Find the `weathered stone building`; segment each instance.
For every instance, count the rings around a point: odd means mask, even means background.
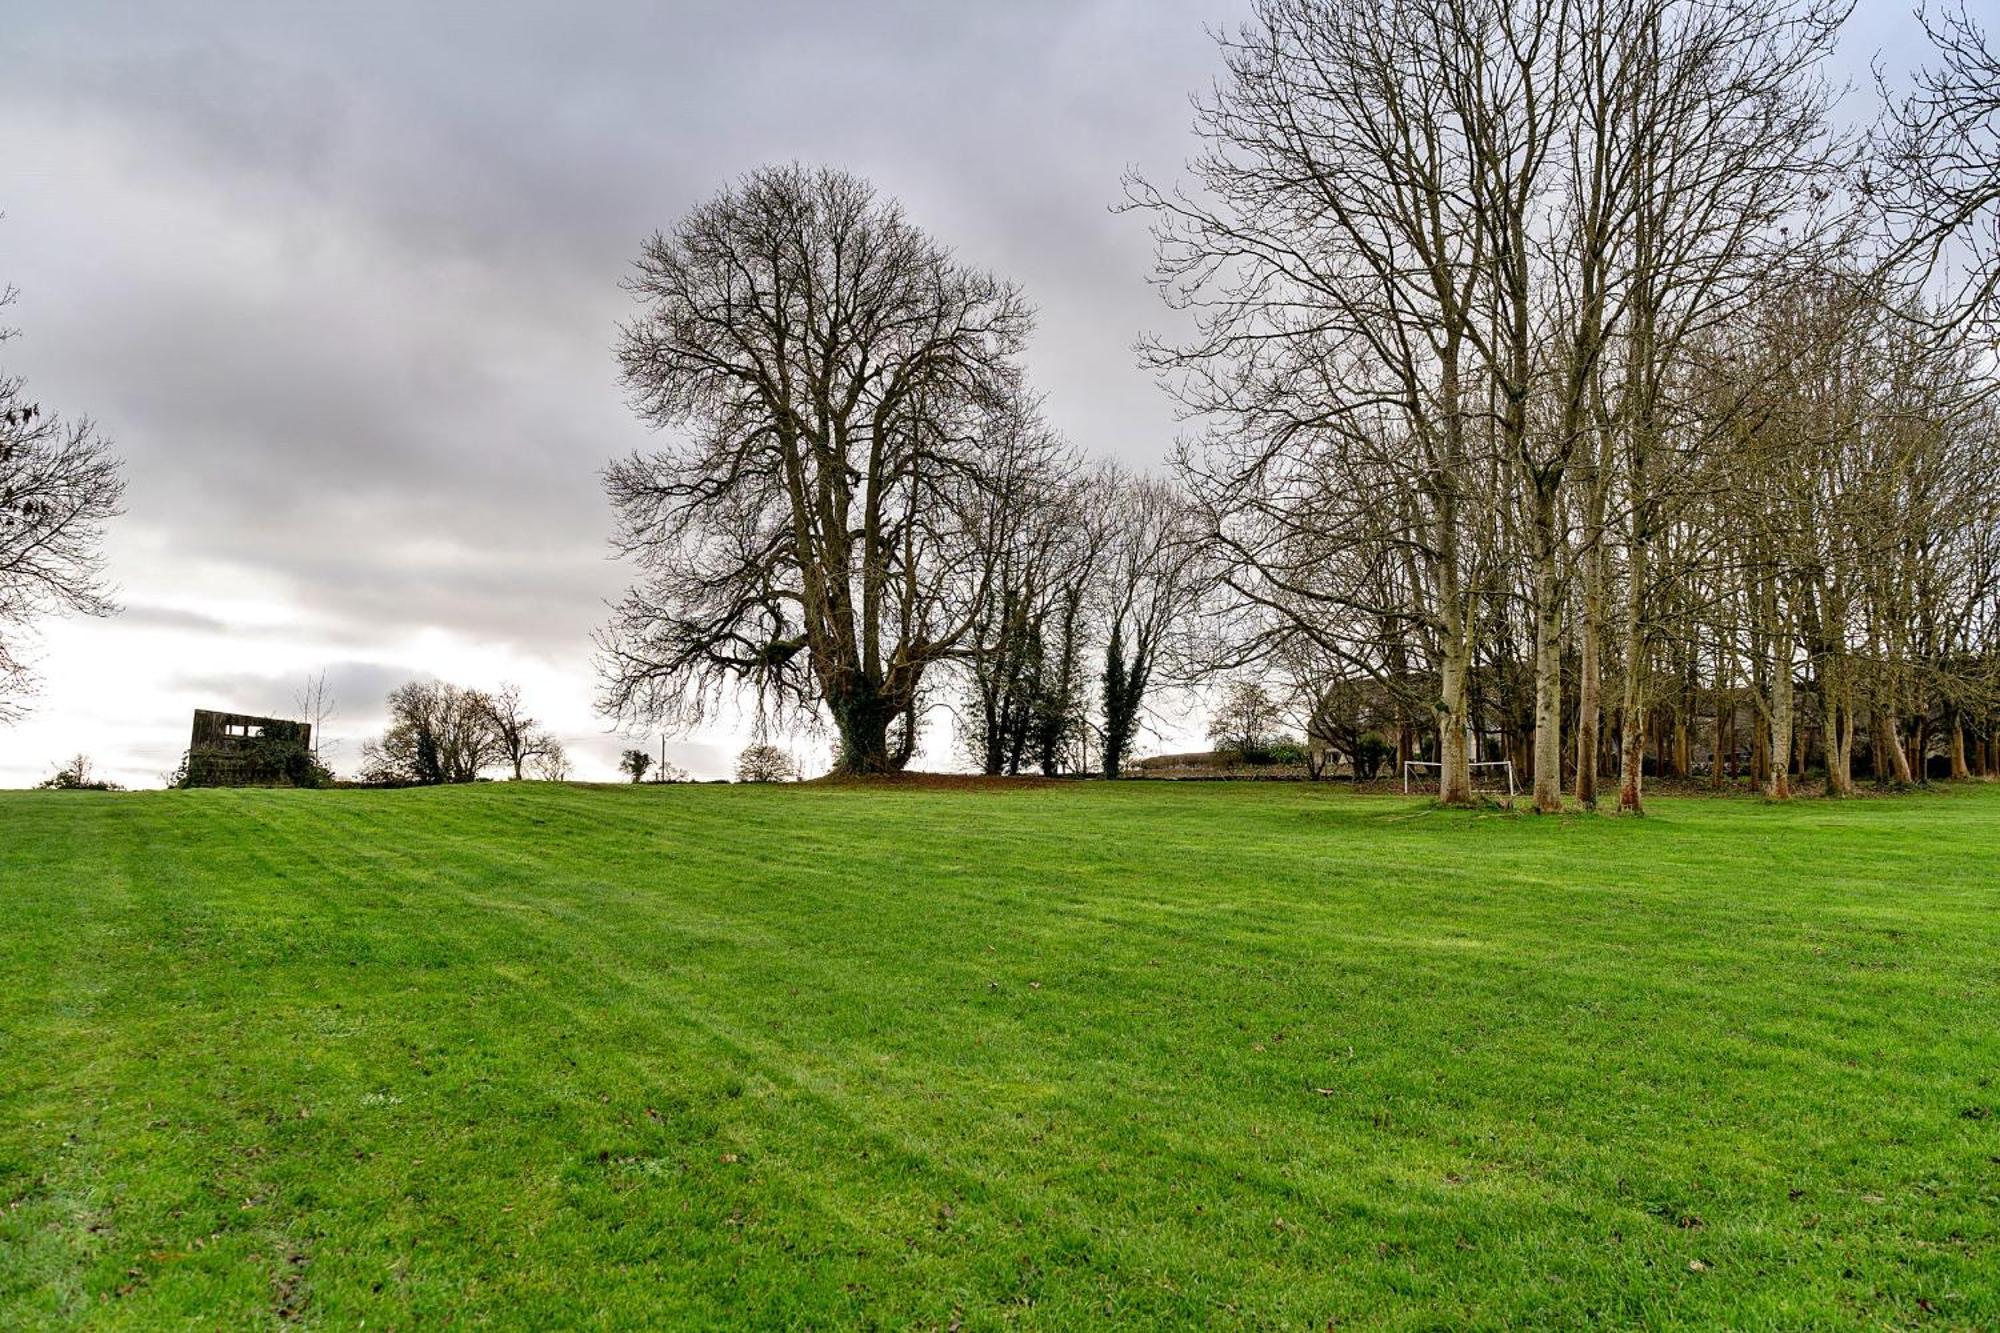
[[[307,722],[199,709],[194,711],[186,762],[186,786],[288,785],[294,755],[310,753],[312,727]]]

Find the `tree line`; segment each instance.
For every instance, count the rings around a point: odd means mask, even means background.
[[[1445,801],[1469,801],[1475,760],[1513,759],[1543,810],[1594,803],[1611,776],[1622,808],[1641,810],[1647,773],[1691,773],[1701,731],[1714,781],[1742,770],[1778,798],[1810,764],[1846,793],[1859,766],[1896,781],[1920,779],[1934,751],[1955,776],[1998,767],[2000,463],[1992,342],[2000,173],[1967,163],[2000,129],[1990,47],[1968,14],[1927,20],[1940,58],[1869,134],[1838,129],[1825,68],[1847,6],[1794,0],[1260,0],[1253,21],[1220,39],[1225,74],[1198,107],[1190,181],[1127,181],[1127,204],[1153,219],[1159,288],[1192,334],[1147,341],[1142,353],[1194,423],[1167,481],[1089,465],[1046,426],[1020,367],[1031,319],[1017,288],[958,261],[864,183],[831,169],[757,171],[649,241],[628,287],[641,306],[618,350],[635,409],[677,442],[609,469],[621,548],[641,574],[600,638],[604,709],[621,718],[691,724],[746,688],[760,712],[828,717],[843,772],[891,772],[908,762],[927,713],[950,708],[973,762],[988,772],[1117,770],[1156,688],[1220,674],[1273,686],[1319,751],[1435,762]]]
[[[364,743],[360,773],[362,782],[379,785],[436,785],[474,782],[491,768],[504,768],[516,782],[531,774],[548,781],[566,781],[572,768],[562,741],[526,711],[519,688],[508,683],[493,693],[439,681],[417,680],[395,688],[387,697],[389,724],[382,737]]]
[[[1164,693],[1218,678],[1264,690],[1322,759],[1436,764],[1444,800],[1471,800],[1474,762],[1505,757],[1531,779],[1537,808],[1595,804],[1609,780],[1623,809],[1642,810],[1648,774],[1745,776],[1779,798],[1810,770],[1828,787],[2000,770],[2000,424],[1994,405],[2000,305],[2000,60],[1969,9],[1919,12],[1934,55],[1902,93],[1883,85],[1876,125],[1839,126],[1826,63],[1850,8],[1844,0],[1256,0],[1250,21],[1218,37],[1223,72],[1195,108],[1195,155],[1181,181],[1127,180],[1125,204],[1152,220],[1158,285],[1181,329],[1141,349],[1191,425],[1162,477],[1095,463],[1051,428],[1023,367],[1034,314],[1017,285],[961,260],[865,182],[833,168],[757,170],[646,242],[626,285],[637,305],[616,350],[633,409],[671,442],[613,463],[604,477],[634,581],[597,638],[601,709],[618,722],[686,728],[744,702],[761,722],[829,723],[838,772],[875,775],[907,766],[929,721],[948,711],[969,762],[988,773],[1118,772]],[[45,613],[108,613],[100,542],[123,497],[118,463],[89,421],[57,419],[0,376],[0,715],[30,684],[19,633]],[[513,700],[424,683],[399,690],[366,772],[387,781],[451,781],[490,767],[567,766]]]

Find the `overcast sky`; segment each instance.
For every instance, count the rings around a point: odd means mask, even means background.
[[[1020,281],[1041,313],[1029,364],[1055,422],[1090,452],[1150,466],[1172,445],[1174,414],[1130,352],[1136,335],[1162,324],[1143,221],[1109,212],[1127,166],[1170,180],[1190,149],[1188,99],[1218,68],[1206,26],[1237,21],[1246,0],[1011,0],[1007,3],[205,4],[12,0],[0,104],[0,280],[22,291],[1,360],[50,411],[94,416],[128,464],[128,509],[108,544],[125,611],[112,620],[47,623],[38,650],[44,685],[30,720],[0,732],[0,786],[29,784],[81,749],[117,781],[154,786],[181,754],[192,707],[285,712],[305,675],[325,668],[337,701],[335,767],[350,771],[391,685],[420,674],[486,687],[511,679],[568,742],[582,778],[608,778],[624,745],[593,713],[589,637],[626,573],[606,556],[609,515],[596,476],[607,459],[653,442],[623,405],[609,345],[629,302],[616,286],[644,237],[753,166],[792,159],[841,165],[866,176],[963,257]],[[1842,55],[1842,74],[1862,81],[1876,51],[1898,69],[1917,58],[1900,0],[1863,0]],[[702,777],[725,773],[740,738],[725,731],[669,743],[669,754]]]

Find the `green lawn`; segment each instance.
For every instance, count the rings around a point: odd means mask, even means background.
[[[1662,800],[1646,821],[1466,815],[1301,786],[1125,784],[984,791],[503,786],[409,792],[6,793],[0,804],[0,1324],[407,1326],[450,1319],[511,1325],[1306,1326],[2000,1326],[2000,787],[1848,804]]]

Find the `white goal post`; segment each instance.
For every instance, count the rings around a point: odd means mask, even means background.
[[[1468,767],[1473,770],[1484,768],[1499,768],[1505,770],[1507,798],[1511,801],[1517,796],[1513,761],[1501,760],[1497,761],[1470,761]],[[1405,794],[1411,794],[1411,769],[1440,769],[1438,781],[1441,788],[1441,770],[1443,766],[1440,762],[1408,760],[1403,763],[1403,789]]]

